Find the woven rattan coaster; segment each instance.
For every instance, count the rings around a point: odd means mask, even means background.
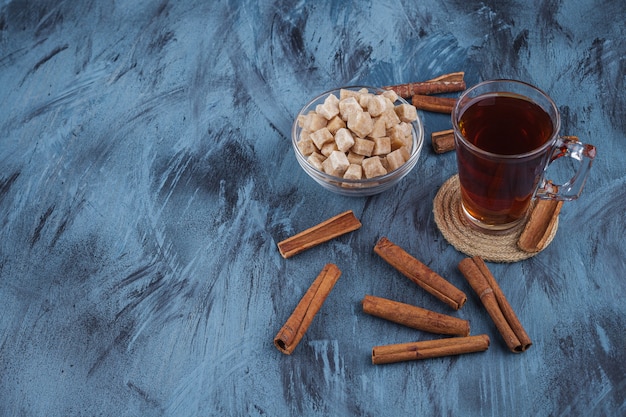
[[[518,248],[517,243],[524,228],[523,223],[506,232],[494,234],[482,232],[471,226],[465,218],[462,212],[459,180],[457,174],[446,181],[435,196],[433,209],[435,222],[446,240],[459,251],[469,256],[480,256],[486,261],[506,263],[520,261],[531,257],[540,252],[526,252]],[[552,229],[545,245],[546,246],[552,241],[558,228],[558,219]]]

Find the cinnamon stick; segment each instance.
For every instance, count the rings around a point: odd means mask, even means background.
[[[564,201],[548,200],[538,200],[535,205],[517,243],[518,247],[524,251],[533,253],[541,251],[547,246],[547,242],[560,213]]]
[[[467,298],[465,294],[445,279],[433,271],[421,262],[409,254],[400,247],[389,241],[386,237],[382,237],[374,247],[374,252],[413,282],[456,310],[462,307]]]
[[[438,131],[431,133],[431,140],[433,148],[436,153],[441,154],[455,149],[454,132],[452,128],[448,130]]]
[[[437,97],[425,95],[412,95],[412,103],[417,109],[434,112],[451,114],[454,107],[457,99],[453,98],[443,97]]]
[[[379,297],[366,295],[362,301],[362,308],[365,313],[416,329],[438,334],[458,336],[469,336],[470,332],[470,326],[469,321],[425,309],[415,306]]]
[[[444,74],[435,78],[426,81],[409,83],[383,87],[383,89],[391,90],[395,91],[398,95],[406,99],[411,97],[416,94],[425,95],[462,91],[466,89],[466,84],[464,80],[464,72],[453,72],[455,73]]]
[[[292,314],[280,330],[274,339],[274,344],[282,353],[291,354],[303,337],[315,316],[330,293],[341,274],[341,272],[336,265],[329,263],[323,269],[306,292],[294,310]]]
[[[361,223],[355,216],[351,210],[348,210],[301,232],[278,243],[278,248],[280,253],[284,258],[288,258],[313,247],[349,232],[356,230],[361,227]]]
[[[481,301],[510,350],[517,353],[526,351],[533,344],[500,288],[495,279],[480,256],[462,260],[459,264],[459,269],[465,277],[470,285],[479,297]]]
[[[372,364],[385,364],[413,360],[417,360],[485,351],[487,350],[490,344],[489,336],[485,334],[471,336],[447,338],[398,344],[381,346],[377,346],[372,349]]]
[[[538,200],[535,205],[525,226],[518,240],[517,245],[520,249],[527,252],[534,253],[541,251],[547,246],[547,242],[556,223],[564,201],[550,200]],[[563,136],[563,139],[574,141],[579,141],[578,136]]]

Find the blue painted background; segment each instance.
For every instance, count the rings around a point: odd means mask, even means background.
[[[450,0],[350,2],[160,1],[0,1],[0,416],[242,416],[559,415],[626,416],[626,257],[624,208],[626,204],[626,3],[620,0],[503,2]],[[291,149],[289,128],[303,103],[324,90],[351,84],[385,85],[422,80],[462,69],[470,86],[483,79],[509,77],[531,82],[549,93],[563,112],[563,134],[574,134],[598,147],[599,153],[582,199],[565,205],[555,240],[542,254],[517,264],[489,264],[535,345],[519,356],[509,353],[475,295],[455,267],[464,256],[446,243],[434,223],[431,203],[439,187],[457,170],[454,153],[436,155],[428,142],[415,170],[392,190],[375,197],[358,199],[330,195],[300,171]],[[364,315],[359,304],[365,293],[385,297],[471,320],[472,334],[488,333],[493,341],[488,351],[478,354],[382,366],[371,365],[372,346],[436,337]],[[380,236],[389,237],[468,294],[467,305],[456,313],[389,267],[371,250]],[[323,265],[334,261],[344,273],[292,356],[281,355],[271,341]],[[360,230],[287,260],[279,256],[275,243],[318,222],[350,208],[364,224]],[[450,127],[449,116],[423,113],[427,134]],[[566,177],[569,171],[559,166],[553,174]]]

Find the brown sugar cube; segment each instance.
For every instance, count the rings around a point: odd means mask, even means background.
[[[340,128],[335,134],[335,141],[338,150],[345,152],[349,150],[353,146],[355,142],[354,138],[352,134],[349,130],[345,128]]]
[[[412,127],[410,123],[404,122],[400,122],[392,127],[392,128],[387,130],[392,130],[396,132],[397,134],[405,137],[410,138],[412,137]]]
[[[405,154],[406,153],[402,151],[406,149],[403,147],[389,153],[386,157],[388,168],[391,171],[396,170],[406,162]]]
[[[305,139],[301,139],[297,144],[298,148],[300,151],[304,156],[308,156],[317,150],[316,146],[315,145],[312,140],[309,137]]]
[[[344,121],[348,121],[349,116],[354,113],[363,111],[355,96],[351,96],[339,101],[340,116]]]
[[[307,162],[320,171],[324,171],[323,167],[323,163],[326,159],[327,158],[323,155],[319,153],[315,152],[316,153],[312,153],[307,159]]]
[[[311,140],[310,136],[312,132],[305,130],[301,130],[300,135],[299,141],[307,140]]]
[[[383,156],[391,152],[391,141],[389,137],[381,137],[379,138],[373,138],[374,146],[372,153],[374,155]]]
[[[339,100],[334,94],[330,94],[324,101],[324,103],[316,106],[316,112],[320,115],[324,117],[325,119],[330,120],[339,114]]]
[[[305,125],[306,117],[306,115],[298,115],[297,118],[298,125],[301,129]]]
[[[412,137],[412,126],[410,123],[406,122],[403,122],[399,123],[398,127],[405,135],[405,136],[409,138]]]
[[[333,151],[330,155],[323,163],[324,172],[325,172],[331,175],[342,177],[345,172],[348,168],[350,164],[347,159],[347,157],[344,152],[338,151]]]
[[[350,164],[343,177],[345,179],[349,179],[358,180],[362,179],[362,170],[363,172],[361,165],[357,164]]]
[[[340,89],[340,95],[339,97],[340,101],[350,97],[356,98],[361,94],[358,92],[353,90],[345,89]]]
[[[372,119],[374,124],[373,127],[372,131],[370,132],[369,136],[373,138],[386,136],[386,128],[385,119],[381,117],[377,117]]]
[[[381,115],[387,108],[387,100],[384,96],[380,95],[372,95],[368,98],[367,109],[368,113],[373,117],[377,117]]]
[[[360,155],[350,151],[347,155],[348,161],[351,163],[349,164],[354,164],[361,165],[365,157],[364,155]]]
[[[299,119],[299,123],[301,128],[308,131],[313,132],[317,131],[327,125],[327,120],[322,116],[313,111],[311,111],[306,115],[300,118]]]
[[[402,154],[406,162],[407,161],[408,161],[411,155],[411,152],[412,146],[405,146],[398,149]]]
[[[388,108],[378,117],[384,118],[386,129],[389,129],[401,123],[401,121],[397,115],[393,107],[389,108]]]
[[[388,162],[386,156],[380,156],[381,165],[382,165],[386,172],[390,172],[391,170]]]
[[[324,144],[320,150],[321,154],[327,157],[329,157],[331,153],[338,150],[337,145],[334,141],[332,141]]]
[[[361,93],[358,98],[359,104],[361,105],[362,109],[367,110],[369,111],[368,107],[370,98],[374,96],[375,95],[366,91],[361,91]]]
[[[368,157],[372,155],[372,153],[374,146],[374,142],[367,139],[355,138],[355,143],[350,150],[351,152]]]
[[[333,141],[334,137],[326,127],[324,127],[316,131],[312,132],[310,136],[316,147],[321,150],[324,144]]]
[[[359,137],[366,137],[373,129],[373,122],[369,113],[363,111],[355,112],[350,114],[347,121],[347,127]]]
[[[346,125],[345,121],[343,121],[339,115],[338,115],[329,120],[329,121],[326,127],[331,133],[331,134],[335,135],[338,130],[346,127]]]
[[[385,90],[381,95],[387,98],[391,103],[395,103],[398,99],[398,96],[396,92],[392,90]]]
[[[364,159],[362,165],[363,170],[366,178],[371,178],[383,175],[387,173],[385,169],[382,164],[381,158],[377,156],[372,157]]]
[[[399,105],[395,106],[395,111],[399,118],[403,122],[412,122],[417,120],[417,110],[414,105],[404,103]]]
[[[387,131],[388,135],[391,140],[391,149],[395,150],[403,146],[407,146],[412,147],[412,129],[410,124],[402,122],[394,126]]]

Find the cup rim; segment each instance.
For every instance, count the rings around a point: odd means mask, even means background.
[[[559,110],[552,98],[542,90],[524,81],[503,78],[499,79],[485,80],[478,83],[463,92],[456,101],[451,116],[455,140],[461,140],[465,146],[473,152],[481,154],[483,156],[498,159],[522,159],[534,156],[543,152],[554,145],[560,134],[561,123]],[[519,154],[500,154],[487,151],[473,144],[462,134],[458,121],[461,109],[461,103],[471,94],[480,87],[487,85],[498,83],[503,83],[513,84],[528,89],[532,90],[545,98],[554,113],[555,117],[553,121],[554,126],[554,130],[550,138],[540,146],[530,151]],[[531,98],[522,93],[512,92],[512,94],[530,99]],[[481,94],[476,97],[484,95],[485,94]]]

